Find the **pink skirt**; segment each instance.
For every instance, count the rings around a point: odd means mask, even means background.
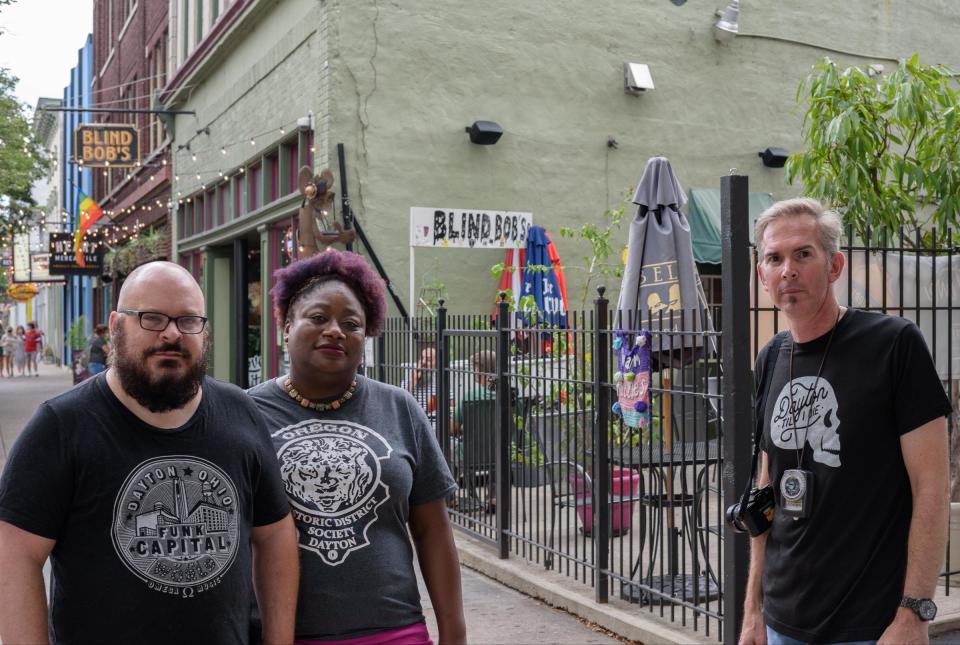
[[[347,639],[324,641],[309,639],[301,639],[295,640],[295,645],[433,645],[425,621],[404,627],[387,630],[370,635]]]

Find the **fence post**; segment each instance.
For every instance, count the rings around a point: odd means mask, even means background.
[[[434,381],[436,385],[436,404],[437,433],[444,457],[447,463],[452,465],[449,435],[450,412],[449,355],[449,339],[446,335],[447,323],[447,312],[444,299],[440,299],[436,317],[435,356],[436,356]]]
[[[376,367],[377,379],[382,383],[386,383],[386,329],[376,338]]]
[[[496,449],[495,462],[496,479],[495,484],[497,493],[496,516],[498,555],[500,559],[507,559],[509,555],[509,539],[508,535],[510,511],[510,442],[511,416],[509,372],[509,344],[508,305],[505,292],[500,291],[496,324],[497,336],[497,348],[496,352],[497,368],[496,407],[497,420],[495,436],[495,445]]]
[[[749,242],[748,177],[732,175],[721,178],[722,298],[722,348],[723,472],[723,501],[726,506],[738,500],[749,478],[753,431],[753,413],[752,406],[754,383],[751,370],[750,339],[750,307],[749,288],[752,269]],[[749,557],[747,535],[734,533],[725,527],[723,545],[723,642],[736,644],[742,623]]]
[[[592,532],[594,537],[595,561],[595,601],[605,604],[608,600],[608,588],[610,512],[609,504],[610,476],[608,453],[610,414],[610,394],[606,384],[609,369],[608,300],[604,297],[605,287],[601,286],[597,289],[598,297],[595,301],[595,308],[592,356],[593,380],[593,394],[595,417],[593,444],[593,478],[592,503],[594,511]]]

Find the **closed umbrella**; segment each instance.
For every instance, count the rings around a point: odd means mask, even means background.
[[[689,223],[680,210],[688,201],[668,159],[664,157],[654,157],[648,160],[632,200],[638,207],[629,229],[627,257],[617,308],[620,327],[634,332],[643,329],[660,332],[661,321],[667,327],[673,318],[674,329],[693,330],[696,320],[703,320],[705,300],[695,264]],[[688,334],[676,339],[671,349],[668,342],[653,343],[654,361],[678,365],[690,361],[703,343],[701,335]]]
[[[704,352],[703,334],[683,333],[670,338],[657,332],[696,331],[705,317],[705,300],[695,264],[689,223],[680,210],[688,201],[668,159],[658,156],[648,159],[632,200],[638,208],[630,225],[626,263],[617,306],[617,326],[633,335],[643,330],[652,332],[651,357],[654,369],[662,369],[661,382],[663,392],[661,452],[668,455],[673,449],[670,367],[683,365]],[[675,527],[672,459],[668,461],[664,474],[666,511],[669,533],[669,576],[648,580],[647,584],[675,594],[685,588],[692,593],[689,586],[699,584],[677,571],[677,553],[680,531]],[[709,593],[700,580],[701,598]]]
[[[542,226],[532,226],[528,231],[523,276],[521,284],[521,296],[533,296],[539,311],[537,323],[558,328],[567,328],[567,303],[565,281],[556,251],[551,240]]]

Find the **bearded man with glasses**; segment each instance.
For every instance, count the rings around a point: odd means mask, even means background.
[[[0,637],[8,643],[84,642],[249,642],[253,590],[261,611],[264,643],[292,642],[298,575],[296,536],[272,443],[259,412],[240,389],[205,376],[209,343],[203,295],[190,273],[174,263],[156,262],[140,266],[125,280],[109,325],[114,346],[107,370],[71,390],[42,404],[21,434],[5,466],[0,485]],[[41,567],[49,555],[53,565],[49,619]]]

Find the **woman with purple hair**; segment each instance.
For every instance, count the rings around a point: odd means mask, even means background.
[[[289,373],[249,390],[267,420],[298,529],[301,563],[296,635],[300,644],[415,645],[432,643],[423,615],[413,564],[413,547],[437,617],[440,644],[466,642],[458,559],[444,500],[457,488],[424,412],[409,392],[356,374],[363,358],[365,339],[382,333],[386,308],[383,283],[360,255],[330,249],[277,271],[271,292],[276,316],[281,322],[290,357]]]

